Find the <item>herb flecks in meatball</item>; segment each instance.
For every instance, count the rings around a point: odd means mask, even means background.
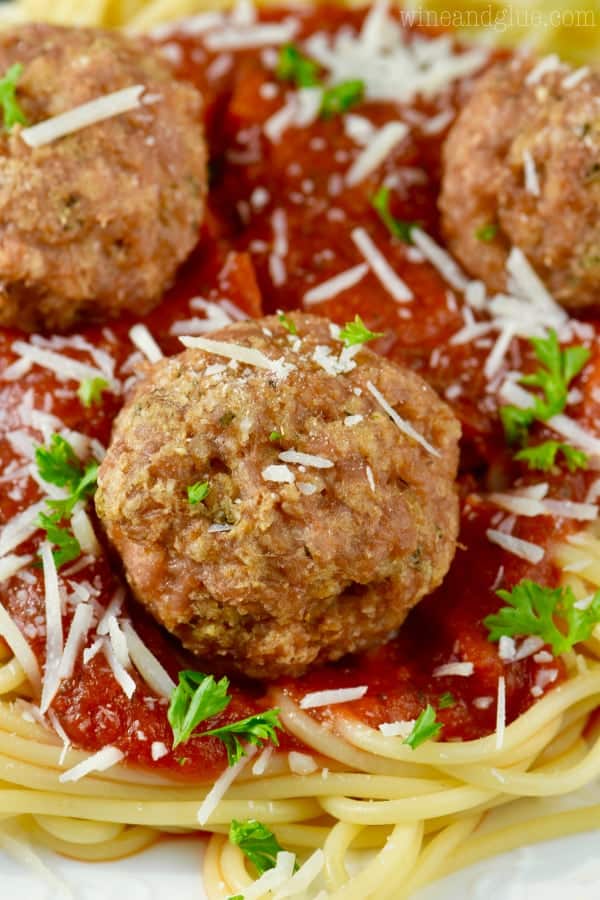
[[[452,251],[472,275],[484,280],[490,289],[500,292],[507,287],[505,265],[511,245],[521,248],[558,302],[572,310],[599,304],[600,287],[600,73],[589,72],[585,77],[575,77],[565,65],[538,76],[530,61],[517,58],[497,66],[481,78],[450,133],[444,149],[444,170],[440,203],[444,233]]]
[[[20,123],[0,133],[0,324],[27,329],[63,330],[81,321],[107,319],[128,310],[142,315],[160,300],[178,266],[196,245],[204,210],[206,153],[201,122],[202,98],[192,86],[176,81],[157,55],[129,37],[97,30],[33,25],[0,34],[0,74],[17,63],[22,66],[15,97],[28,123],[33,125],[119,90],[141,84],[145,89],[138,108],[91,125],[33,150],[24,142]]]
[[[239,323],[198,342],[204,345],[155,364],[118,416],[109,450],[100,470],[96,507],[110,539],[120,554],[134,595],[191,650],[217,664],[258,678],[300,674],[309,666],[381,643],[402,623],[411,607],[440,583],[454,554],[458,523],[458,504],[454,481],[458,458],[459,425],[450,411],[422,379],[360,345],[345,347],[337,329],[322,318],[292,313],[283,324],[277,317]],[[240,347],[256,364],[226,358],[232,347]],[[401,419],[394,422],[381,402],[383,398]]]

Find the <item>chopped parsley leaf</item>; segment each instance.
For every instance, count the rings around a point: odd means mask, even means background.
[[[498,233],[498,225],[495,223],[488,223],[478,227],[475,231],[475,237],[482,242],[492,242]]]
[[[293,336],[297,335],[297,328],[295,324],[283,311],[279,311],[277,315],[279,321],[288,332]]]
[[[278,853],[283,851],[274,834],[264,824],[252,819],[243,822],[233,819],[229,831],[229,839],[231,843],[239,847],[254,866],[260,876],[276,865]]]
[[[325,119],[329,119],[336,115],[343,113],[361,101],[364,95],[364,81],[355,79],[345,81],[324,90],[321,106],[320,114]]]
[[[550,440],[541,444],[525,448],[516,453],[514,458],[518,461],[525,462],[530,470],[536,470],[549,471],[555,467],[558,454],[562,454],[567,467],[570,472],[587,468],[588,458],[584,452],[564,443]]]
[[[17,84],[23,72],[23,66],[19,63],[14,63],[7,71],[0,81],[0,105],[2,108],[4,127],[7,131],[11,131],[14,125],[18,123],[24,126],[28,126],[28,122],[16,98],[16,92]]]
[[[85,379],[81,382],[77,392],[80,401],[84,407],[89,408],[102,402],[102,393],[108,389],[108,383],[105,379],[98,377]]]
[[[318,65],[300,52],[296,46],[291,43],[282,47],[279,54],[279,58],[276,70],[276,75],[278,79],[294,83],[298,87],[310,87],[317,86],[319,82],[318,75]]]
[[[190,505],[195,505],[205,500],[210,490],[210,486],[208,481],[203,482],[198,482],[187,487],[187,494]]]
[[[53,558],[57,569],[69,562],[73,561],[81,555],[81,547],[77,539],[67,528],[61,527],[60,523],[62,519],[60,513],[56,512],[49,515],[40,511],[38,515],[37,523],[40,528],[46,532],[47,540],[57,548],[52,551]]]
[[[213,676],[191,670],[186,670],[179,673],[179,682],[171,696],[167,717],[173,733],[173,749],[190,739],[193,734],[197,737],[215,736],[224,743],[227,753],[229,766],[235,765],[246,753],[242,740],[260,747],[262,741],[270,740],[278,746],[277,730],[280,726],[277,709],[268,710],[235,722],[203,732],[196,732],[197,727],[204,721],[224,711],[230,705],[231,697],[228,693],[229,679],[224,676],[217,682]]]
[[[339,333],[339,339],[343,341],[347,347],[365,343],[383,336],[383,333],[376,333],[369,330],[357,313],[353,322],[346,323]]]
[[[279,80],[290,82],[298,88],[315,87],[322,87],[322,96],[320,114],[323,118],[327,119],[344,112],[363,99],[364,91],[364,81],[357,79],[346,80],[336,85],[328,87],[321,83],[319,76],[319,65],[306,56],[294,44],[288,44],[281,48],[276,69],[276,76]]]
[[[600,591],[596,592],[590,604],[584,609],[579,609],[576,605],[576,599],[570,587],[551,588],[542,586],[530,580],[523,580],[510,591],[498,590],[497,595],[508,604],[495,613],[486,617],[482,622],[488,630],[490,641],[497,641],[503,636],[537,636],[552,647],[553,653],[557,656],[572,649],[575,644],[589,638],[595,625],[600,621]],[[557,626],[556,618],[566,625],[566,633]]]
[[[411,231],[417,224],[395,218],[390,211],[390,191],[389,187],[382,185],[377,192],[371,199],[371,204],[378,214],[380,218],[393,236],[400,239],[406,243],[412,243]]]
[[[428,703],[426,708],[422,711],[415,722],[410,734],[406,738],[403,742],[408,745],[414,750],[425,742],[433,738],[437,737],[442,728],[442,723],[436,721],[436,710]]]
[[[179,682],[171,696],[167,717],[174,735],[173,749],[188,740],[196,727],[203,721],[223,711],[229,704],[231,699],[228,694],[229,680],[225,676],[218,681],[212,676],[190,670],[184,670],[179,673]]]
[[[92,461],[83,466],[68,441],[58,434],[53,434],[48,447],[40,446],[35,449],[35,459],[39,475],[44,481],[65,489],[68,493],[65,498],[56,499],[46,498],[46,504],[50,513],[39,513],[38,524],[41,529],[46,531],[47,539],[59,549],[53,552],[57,568],[77,558],[81,553],[79,542],[67,528],[61,526],[61,522],[71,516],[77,503],[84,502],[92,496],[95,491],[97,483],[98,462]]]
[[[536,395],[531,406],[524,408],[508,405],[500,408],[500,415],[507,439],[510,444],[524,441],[530,428],[535,421],[545,422],[563,411],[567,403],[568,390],[571,381],[584,367],[590,356],[590,351],[582,346],[576,346],[561,350],[556,332],[550,330],[547,338],[531,338],[530,342],[540,365],[534,373],[522,376],[520,384],[540,389],[542,396]]]
[[[438,704],[438,708],[441,709],[451,708],[456,705],[456,700],[454,696],[451,692],[445,692],[440,696]]]
[[[214,736],[219,738],[225,745],[227,752],[229,767],[235,764],[245,755],[245,751],[242,740],[261,748],[263,741],[271,741],[278,747],[278,738],[276,729],[281,727],[279,720],[279,709],[271,709],[221,727],[203,732],[201,736]]]
[[[282,433],[276,430],[274,430],[269,434],[269,439],[271,442],[275,442],[279,441],[283,437]]]

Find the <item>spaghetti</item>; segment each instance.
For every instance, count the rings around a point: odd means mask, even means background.
[[[129,605],[106,553],[90,540],[87,552],[55,574],[46,551],[42,570],[34,563],[41,539],[35,522],[48,487],[32,476],[32,449],[58,431],[79,446],[82,460],[101,456],[123,391],[133,382],[141,357],[176,352],[178,335],[208,332],[234,319],[279,308],[281,264],[292,307],[318,285],[297,275],[319,249],[298,234],[273,236],[273,189],[312,197],[320,188],[316,182],[298,185],[294,165],[305,153],[327,168],[321,152],[336,143],[338,158],[326,172],[329,203],[339,214],[311,213],[326,238],[359,223],[345,220],[341,168],[366,151],[335,123],[313,122],[276,145],[270,165],[256,156],[256,135],[281,107],[281,96],[273,103],[271,45],[260,48],[268,62],[257,74],[257,50],[204,43],[202,23],[154,34],[177,70],[204,88],[211,111],[228,96],[236,135],[211,134],[223,169],[212,190],[211,221],[202,259],[195,260],[162,306],[133,330],[124,322],[72,336],[16,342],[10,331],[0,335],[2,403],[4,410],[1,557],[3,593],[0,620],[0,846],[32,865],[30,845],[41,844],[76,860],[112,860],[140,852],[165,834],[210,832],[204,876],[209,897],[294,896],[283,858],[261,894],[242,850],[227,839],[232,820],[261,822],[301,861],[296,890],[343,900],[410,897],[421,887],[458,869],[510,848],[599,826],[600,805],[547,814],[552,799],[578,790],[600,775],[600,739],[594,714],[600,700],[600,628],[557,660],[543,642],[522,656],[501,657],[480,623],[500,606],[494,590],[529,578],[570,587],[580,604],[600,586],[600,541],[596,525],[582,527],[598,497],[594,472],[520,477],[514,490],[483,496],[483,486],[468,474],[463,482],[462,550],[440,592],[422,602],[394,642],[373,654],[256,691],[235,685],[231,713],[237,719],[272,706],[281,710],[281,747],[249,753],[231,770],[218,739],[197,739],[175,754],[165,712],[178,671],[188,660]],[[379,256],[384,226],[366,252],[340,250],[345,268],[321,246],[318,310],[338,321],[360,312],[378,332],[388,327],[395,337],[384,352],[415,362],[415,347],[425,347],[419,365],[469,421],[468,448],[489,463],[498,449],[498,435],[486,427],[500,402],[488,384],[472,377],[473,397],[452,390],[465,372],[480,371],[496,346],[495,319],[474,319],[476,288],[433,239],[437,185],[418,173],[421,157],[435,173],[441,140],[460,103],[461,82],[488,64],[484,54],[465,59],[440,43],[437,64],[452,72],[452,86],[428,103],[404,103],[420,134],[405,155],[394,144],[394,165],[407,180],[406,220],[417,208],[421,229],[411,250],[390,241],[385,256],[422,301],[422,310],[397,302]],[[132,3],[68,4],[43,4],[43,14],[57,21],[149,27],[198,10],[181,0]],[[48,621],[61,610],[56,584],[68,602],[63,622],[66,644],[80,608],[93,606],[93,622],[79,621],[73,668],[42,716],[37,703],[48,678]],[[77,399],[79,384],[56,358],[85,365],[114,388],[112,399],[87,420]],[[594,456],[594,356],[578,391],[579,415],[559,421]],[[382,726],[406,725],[425,703],[438,705],[443,738],[412,748]],[[334,34],[344,22],[365,28],[363,14],[313,10],[302,19],[303,39],[321,29]],[[533,273],[518,253],[510,258],[514,277],[535,293]],[[33,1],[22,0],[4,15],[17,21],[40,14]],[[120,665],[110,630],[111,616],[127,641],[126,666]],[[580,340],[595,351],[596,330],[587,323],[569,323]],[[401,113],[389,100],[382,120],[353,125],[371,133]],[[234,31],[257,24],[242,5]],[[241,239],[223,210],[239,209]],[[368,175],[378,179],[378,160],[362,159]],[[327,690],[326,705],[307,704],[306,697]],[[291,204],[284,221],[290,232],[298,224]],[[290,252],[307,255],[290,267]],[[521,294],[507,298],[514,304],[527,302]],[[530,352],[522,337],[517,353]]]

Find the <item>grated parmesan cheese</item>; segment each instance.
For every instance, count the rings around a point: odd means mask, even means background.
[[[367,263],[362,263],[349,269],[311,289],[303,296],[303,305],[308,306],[323,302],[332,298],[358,284],[369,271],[369,267]]]
[[[274,464],[264,468],[261,473],[264,480],[279,483],[294,483],[295,479],[295,473],[286,465],[278,465]]]
[[[136,347],[146,358],[151,363],[155,363],[159,361],[163,358],[162,352],[146,325],[138,323],[129,330],[129,338]]]
[[[376,246],[364,228],[360,227],[354,229],[351,234],[353,241],[380,282],[397,303],[404,303],[412,300],[414,296],[411,290],[391,267],[381,252]]]
[[[19,556],[11,554],[0,559],[0,583],[8,580],[32,561],[33,557],[30,555]]]
[[[399,737],[406,739],[410,734],[415,724],[416,719],[410,720],[398,721],[387,723],[382,723],[377,727],[384,737]]]
[[[539,563],[544,556],[545,550],[540,546],[533,543],[513,536],[496,529],[487,529],[486,534],[488,540],[516,556],[534,564]]]
[[[331,460],[322,457],[293,450],[289,450],[279,453],[279,459],[286,463],[289,463],[324,469],[331,468],[335,465]]]
[[[358,155],[347,172],[345,178],[346,184],[351,187],[360,183],[380,166],[396,146],[407,137],[409,130],[408,126],[403,122],[388,122],[373,135],[364,150]]]
[[[367,381],[367,388],[372,395],[396,425],[402,433],[411,438],[421,445],[427,452],[439,458],[440,453],[420,434],[416,431],[410,423],[404,419],[397,413],[371,381]]]
[[[200,349],[207,353],[225,357],[255,367],[272,371],[276,376],[284,378],[296,367],[292,364],[284,362],[283,358],[275,360],[268,357],[258,349],[224,341],[220,341],[199,337],[181,337],[180,341],[187,348]]]
[[[217,807],[219,803],[237,776],[257,752],[257,747],[251,744],[248,744],[244,746],[245,754],[239,761],[232,766],[227,767],[216,780],[213,786],[202,802],[197,813],[197,821],[202,826],[206,824]]]
[[[266,871],[254,882],[248,887],[244,888],[243,896],[245,900],[259,900],[275,890],[290,882],[293,875],[296,861],[295,854],[285,851],[279,851],[276,857],[276,863],[274,867]]]
[[[156,741],[151,744],[151,756],[153,761],[157,761],[169,754],[168,753],[168,749],[164,743]]]
[[[323,850],[320,848],[313,852],[303,865],[292,875],[286,883],[276,890],[273,896],[273,900],[284,900],[284,898],[303,896],[307,890],[323,869],[325,864],[325,856]]]
[[[58,669],[58,677],[59,681],[68,679],[72,676],[76,660],[86,641],[94,616],[94,610],[91,604],[83,602],[76,607]]]
[[[126,620],[122,627],[127,643],[127,647],[130,658],[139,673],[149,687],[160,697],[170,698],[176,686],[174,682],[158,660],[139,636],[130,622]]]
[[[48,542],[43,542],[40,553],[43,567],[46,632],[46,658],[40,705],[40,710],[42,714],[46,713],[57,691],[60,680],[60,667],[63,655],[62,601],[59,588],[57,571],[51,547]]]
[[[62,137],[76,132],[91,125],[114,117],[137,108],[141,105],[141,96],[146,88],[139,84],[100,97],[32,126],[23,129],[20,133],[22,139],[30,148],[37,148],[53,142]]]
[[[72,768],[62,773],[59,777],[59,781],[63,783],[76,782],[93,772],[103,772],[116,765],[124,759],[124,753],[114,746],[108,746],[90,756]]]
[[[307,709],[350,702],[360,699],[368,692],[368,686],[358,686],[356,687],[325,690],[308,693],[301,699],[299,705],[301,709]]]
[[[308,775],[314,773],[319,768],[313,756],[303,753],[295,751],[290,751],[288,754],[288,761],[289,767],[292,773],[300,775]]]
[[[433,677],[442,677],[451,676],[468,677],[472,675],[474,671],[474,666],[472,662],[453,662],[437,666],[433,671]]]
[[[538,172],[532,154],[528,149],[523,152],[523,160],[526,191],[534,196],[539,197],[541,193]]]

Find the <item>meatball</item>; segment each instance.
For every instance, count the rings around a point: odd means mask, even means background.
[[[507,287],[505,264],[511,245],[521,248],[558,302],[574,310],[598,304],[600,295],[600,73],[592,72],[569,87],[567,66],[527,80],[533,62],[518,58],[493,68],[477,82],[472,97],[463,109],[449,135],[443,151],[443,176],[440,202],[443,229],[451,250],[473,276],[483,279],[491,290],[502,291]]]
[[[450,410],[421,378],[361,346],[345,349],[327,320],[295,313],[283,324],[275,317],[238,323],[197,342],[203,345],[157,363],[137,386],[116,421],[110,446],[99,472],[96,508],[110,540],[120,554],[132,592],[184,645],[217,667],[263,678],[300,674],[310,666],[384,642],[401,625],[411,607],[440,583],[454,554],[458,525],[458,502],[454,481],[457,470],[459,425]],[[228,360],[207,350],[213,340],[226,342],[226,349],[250,348],[268,368]],[[413,432],[412,437],[393,422],[373,392],[388,402]]]
[[[143,315],[159,301],[179,265],[196,245],[203,215],[206,186],[206,151],[201,121],[202,99],[194,87],[175,80],[158,56],[131,38],[98,30],[32,25],[0,33],[0,73],[19,62],[23,68],[15,96],[29,124],[34,124],[115,91],[140,84],[145,88],[139,107],[33,149],[24,142],[20,123],[0,133],[0,325],[37,329],[62,330],[84,320],[102,320],[128,310]]]

